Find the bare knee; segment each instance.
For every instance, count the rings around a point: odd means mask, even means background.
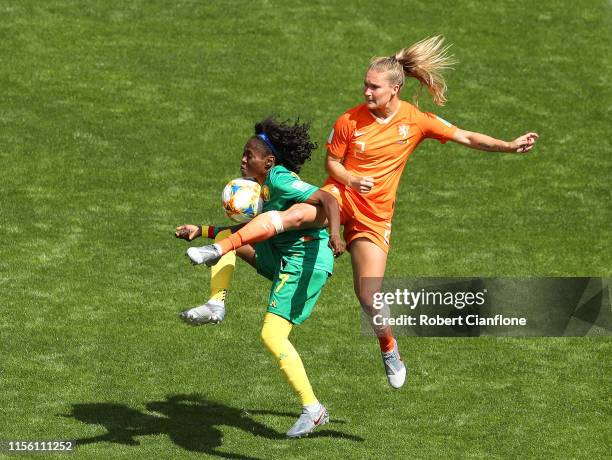
[[[364,301],[360,299],[360,304],[363,311],[366,315],[372,317],[380,313],[380,310],[374,306],[372,302],[364,302]]]
[[[381,291],[382,287],[379,278],[374,278],[362,277],[364,278],[354,277],[354,290],[355,294],[359,301],[363,305],[372,305],[374,301],[375,294],[380,291]]]
[[[290,209],[282,213],[282,219],[283,225],[286,230],[299,227],[303,224],[305,219],[305,215],[303,211],[299,209]]]
[[[372,296],[361,295],[361,293],[359,293],[356,289],[356,295],[361,306],[364,312],[365,313],[371,316],[375,313],[373,306],[373,300]]]

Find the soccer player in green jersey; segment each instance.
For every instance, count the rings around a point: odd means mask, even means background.
[[[303,406],[302,414],[287,433],[289,437],[304,436],[328,421],[329,417],[326,409],[315,396],[300,357],[288,338],[294,324],[299,325],[309,317],[325,283],[332,272],[334,255],[338,255],[346,249],[340,236],[340,218],[338,205],[332,195],[300,180],[298,173],[302,164],[309,159],[316,146],[310,141],[307,124],[281,122],[271,117],[255,125],[255,135],[248,140],[244,148],[241,165],[242,176],[254,178],[262,187],[263,210],[269,217],[265,225],[281,226],[278,212],[287,209],[296,203],[304,202],[320,206],[328,218],[331,237],[324,228],[303,229],[281,233],[269,240],[242,247],[235,253],[256,268],[259,273],[272,281],[267,310],[264,320],[261,337],[266,347],[276,358],[289,383],[300,398]],[[196,322],[211,315],[210,306],[205,304],[182,313],[183,319]],[[188,255],[193,263],[198,263],[202,253],[212,246],[196,247],[189,248]],[[190,240],[201,235],[201,226],[184,225],[179,228],[190,232]],[[215,313],[224,317],[224,311]]]

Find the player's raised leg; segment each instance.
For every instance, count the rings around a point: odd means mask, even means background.
[[[354,288],[363,310],[371,319],[382,312],[374,308],[373,295],[381,291],[387,260],[387,253],[368,238],[358,238],[350,243],[350,250],[353,268]],[[378,338],[386,374],[390,385],[394,388],[399,388],[404,385],[406,374],[406,368],[400,357],[397,344],[390,327],[377,325],[371,320],[371,325]]]
[[[301,228],[323,227],[327,221],[324,210],[320,207],[305,203],[299,203],[284,211],[270,211],[257,216],[239,230],[214,244],[201,247],[192,247],[187,250],[187,255],[192,263],[213,266],[226,254],[247,244],[252,244],[266,240],[280,233]]]

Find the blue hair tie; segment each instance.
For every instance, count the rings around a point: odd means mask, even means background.
[[[283,158],[281,154],[276,149],[265,133],[260,133],[262,134],[257,134],[256,137],[263,141],[272,152],[277,159],[281,161],[282,161]]]

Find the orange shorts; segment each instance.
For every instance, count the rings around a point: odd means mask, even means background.
[[[344,239],[348,246],[353,240],[363,237],[368,239],[374,243],[386,253],[388,253],[389,249],[391,229],[391,219],[376,220],[362,212],[362,210],[346,196],[345,187],[337,185],[333,183],[329,183],[320,188],[333,195],[338,202],[340,211],[341,223],[344,227]]]

